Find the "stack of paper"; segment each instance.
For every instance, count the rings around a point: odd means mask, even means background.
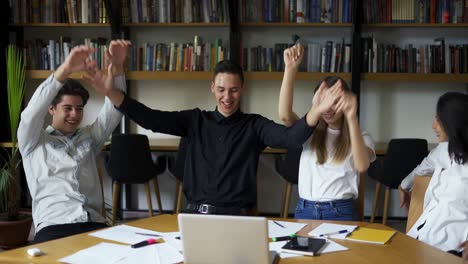
[[[89,235],[104,239],[111,240],[123,243],[129,244],[133,244],[152,238],[159,239],[157,238],[175,237],[180,236],[180,232],[166,232],[168,233],[161,232],[125,225],[119,225],[105,229],[95,232],[89,234]]]
[[[79,251],[58,261],[68,263],[93,264],[91,263],[110,264],[143,264],[147,263],[156,264],[169,264],[183,262],[183,256],[177,251],[166,243],[161,243],[134,249],[129,246],[115,244],[102,242],[94,246]]]

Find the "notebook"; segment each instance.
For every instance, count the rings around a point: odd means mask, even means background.
[[[256,217],[211,215],[179,214],[178,218],[182,241],[184,261],[185,264],[198,263],[221,263],[228,264],[243,263],[247,264],[251,263],[270,264],[270,257],[268,239],[267,219],[263,217]]]
[[[384,244],[388,242],[396,233],[396,231],[392,230],[385,230],[362,227],[360,227],[354,231],[345,238],[348,240],[379,244]]]

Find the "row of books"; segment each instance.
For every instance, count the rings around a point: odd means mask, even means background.
[[[183,23],[202,22],[206,23],[215,22],[229,22],[228,0],[151,0],[121,0],[122,19],[123,23],[146,23],[150,22],[155,23]]]
[[[70,37],[60,37],[60,40],[49,40],[37,39],[33,41],[25,41],[24,50],[27,59],[26,64],[26,68],[29,70],[53,70],[57,69],[59,65],[63,63],[73,47],[80,44],[76,42],[72,42]],[[91,55],[93,59],[97,61],[98,66],[101,70],[106,68],[106,62],[104,58],[105,51],[108,40],[105,38],[96,38],[98,39],[85,38],[81,44],[93,47],[97,49],[97,51]]]
[[[12,18],[12,22],[16,24],[23,23],[68,23],[72,24],[85,23],[108,23],[108,18],[106,12],[105,0],[25,0],[20,0],[16,1],[10,1]]]
[[[132,47],[132,51],[130,63],[128,69],[135,71],[174,71],[178,72],[185,71],[211,71],[216,63],[222,60],[229,58],[229,51],[227,47],[222,44],[222,40],[218,38],[212,43],[207,42],[203,43],[200,37],[195,36],[193,43],[144,43],[138,47]]]
[[[239,0],[240,20],[242,22],[272,22],[295,23],[351,23],[352,19],[352,0]]]
[[[468,23],[468,1],[462,0],[363,0],[363,22],[366,23]]]
[[[442,73],[453,74],[468,73],[468,44],[446,44],[444,38],[438,38],[434,40],[434,43],[417,46],[412,44],[407,44],[404,48],[393,44],[386,44],[378,43],[373,37],[363,38],[362,63],[362,72],[389,72],[412,73]]]
[[[311,43],[305,44],[304,56],[298,71],[305,72],[350,72],[351,66],[351,44],[347,44],[343,41],[339,43],[335,43],[332,41],[327,41],[323,46],[319,43]],[[273,48],[258,46],[257,47],[243,48],[243,51],[241,55],[241,64],[246,71],[254,71],[279,72],[284,71],[284,63],[283,56],[284,50],[291,46],[291,44],[276,43]]]

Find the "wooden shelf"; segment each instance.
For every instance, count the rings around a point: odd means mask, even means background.
[[[110,27],[110,23],[78,23],[74,24],[66,23],[24,23],[22,24],[12,24],[9,26],[16,27]]]
[[[395,23],[396,24],[388,23],[377,23],[373,24],[362,24],[363,27],[376,27],[383,28],[387,27],[388,28],[463,28],[468,27],[468,23],[454,23],[456,24],[450,23],[445,24],[433,23],[410,23],[406,24],[402,23],[401,24]]]
[[[130,71],[126,73],[126,78],[129,80],[179,80],[177,81],[184,80],[211,80],[212,76],[212,72],[176,72],[160,71],[162,72],[154,71]]]
[[[405,81],[416,82],[436,82],[459,83],[468,83],[468,74],[455,74],[433,73],[429,74],[407,73],[363,73],[361,77],[362,80],[382,81],[399,82]]]
[[[241,26],[248,27],[350,27],[353,25],[350,23],[289,23],[273,22],[269,23],[265,22],[256,22],[254,23],[241,23]]]
[[[333,75],[334,76],[338,76],[345,80],[349,81],[351,78],[351,73],[338,73],[306,72],[297,72],[295,80],[317,81],[321,80],[327,76]],[[254,80],[269,81],[267,80],[281,81],[283,78],[284,72],[245,72],[245,76],[246,80]]]
[[[48,70],[27,70],[26,73],[26,78],[31,79],[45,79],[49,77],[53,72],[54,71]],[[74,79],[80,79],[82,75],[82,73],[75,73],[70,76],[70,77]]]
[[[228,27],[230,23],[126,23],[122,25],[124,26],[131,27]]]
[[[436,73],[428,74],[406,73],[362,73],[362,80],[371,81],[380,81],[399,82],[403,81],[418,82],[436,82],[459,83],[468,83],[468,74],[450,74]],[[126,73],[126,78],[129,80],[211,80],[212,76],[212,72],[170,72],[164,71],[160,72],[156,71],[130,71]],[[338,73],[306,72],[298,72],[295,80],[317,81],[321,80],[327,76],[338,76],[347,81],[351,80],[351,73]],[[277,81],[281,81],[283,77],[283,72],[245,72],[245,80],[255,80],[266,81],[270,80]],[[54,71],[44,70],[28,70],[26,73],[26,77],[30,79],[45,79]],[[71,75],[71,78],[80,79],[83,73],[76,73]]]

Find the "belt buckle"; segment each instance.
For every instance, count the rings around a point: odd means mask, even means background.
[[[198,209],[198,212],[202,214],[209,214],[210,212],[210,205],[206,204],[201,204]]]

